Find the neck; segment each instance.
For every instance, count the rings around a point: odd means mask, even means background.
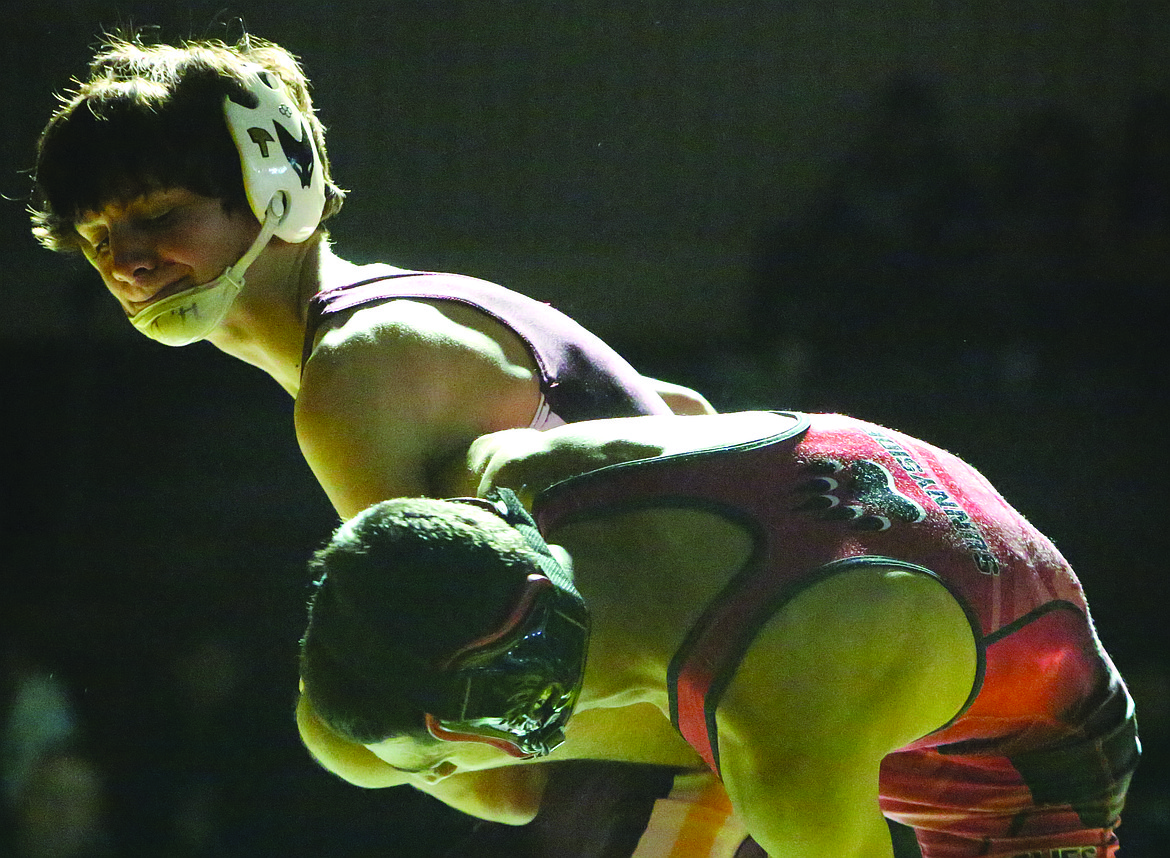
[[[208,339],[220,350],[266,372],[294,398],[299,390],[303,344],[309,300],[321,289],[340,284],[356,267],[334,254],[322,232],[299,245],[274,240],[247,271],[244,287],[224,322]]]

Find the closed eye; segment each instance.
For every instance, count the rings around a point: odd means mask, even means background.
[[[178,207],[172,207],[142,219],[143,226],[150,228],[164,227],[169,223],[176,211]]]

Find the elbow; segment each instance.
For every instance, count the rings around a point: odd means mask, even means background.
[[[653,384],[657,393],[663,400],[674,415],[695,416],[713,414],[718,412],[705,397],[697,391],[681,385],[654,379]]]

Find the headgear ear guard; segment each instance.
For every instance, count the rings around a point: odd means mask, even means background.
[[[242,104],[230,95],[225,98],[224,111],[227,125],[240,156],[245,190],[251,209],[262,224],[274,199],[283,198],[275,235],[289,243],[299,243],[309,238],[319,225],[325,204],[324,176],[312,131],[283,84],[273,73],[257,65],[250,65],[244,74],[249,93],[258,101],[253,108]]]
[[[147,306],[129,319],[137,330],[166,345],[181,346],[203,339],[219,325],[244,285],[244,274],[274,235],[293,244],[307,240],[319,226],[325,203],[324,175],[311,129],[278,77],[259,65],[249,65],[245,71],[245,84],[257,103],[252,108],[242,104],[229,95],[224,98],[225,121],[240,156],[244,188],[250,207],[263,228],[243,256],[214,280],[184,290]]]
[[[440,683],[439,700],[426,714],[426,726],[431,735],[444,741],[483,741],[521,759],[547,755],[564,741],[564,729],[574,709],[583,682],[589,635],[589,611],[569,576],[553,556],[524,507],[509,489],[494,489],[486,499],[455,499],[489,508],[519,530],[538,555],[538,570],[529,575],[519,602],[502,628],[465,646],[448,658],[442,668],[447,681]]]

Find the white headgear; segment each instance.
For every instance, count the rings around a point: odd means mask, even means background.
[[[292,244],[306,241],[319,226],[325,203],[324,175],[314,138],[306,120],[276,76],[259,65],[248,66],[244,81],[257,102],[252,108],[239,103],[229,95],[224,100],[224,112],[227,125],[240,156],[244,188],[251,209],[263,227],[248,251],[219,277],[153,303],[129,319],[138,331],[166,345],[181,346],[203,339],[219,325],[244,285],[244,273],[274,235]]]
[[[258,101],[255,107],[247,107],[229,97],[225,98],[224,111],[230,133],[240,154],[244,185],[249,203],[258,220],[263,222],[273,198],[280,194],[285,196],[285,209],[275,233],[282,240],[292,243],[303,242],[315,231],[320,222],[325,203],[324,176],[314,138],[308,124],[283,85],[274,74],[258,66],[248,68],[247,81],[249,91]]]

